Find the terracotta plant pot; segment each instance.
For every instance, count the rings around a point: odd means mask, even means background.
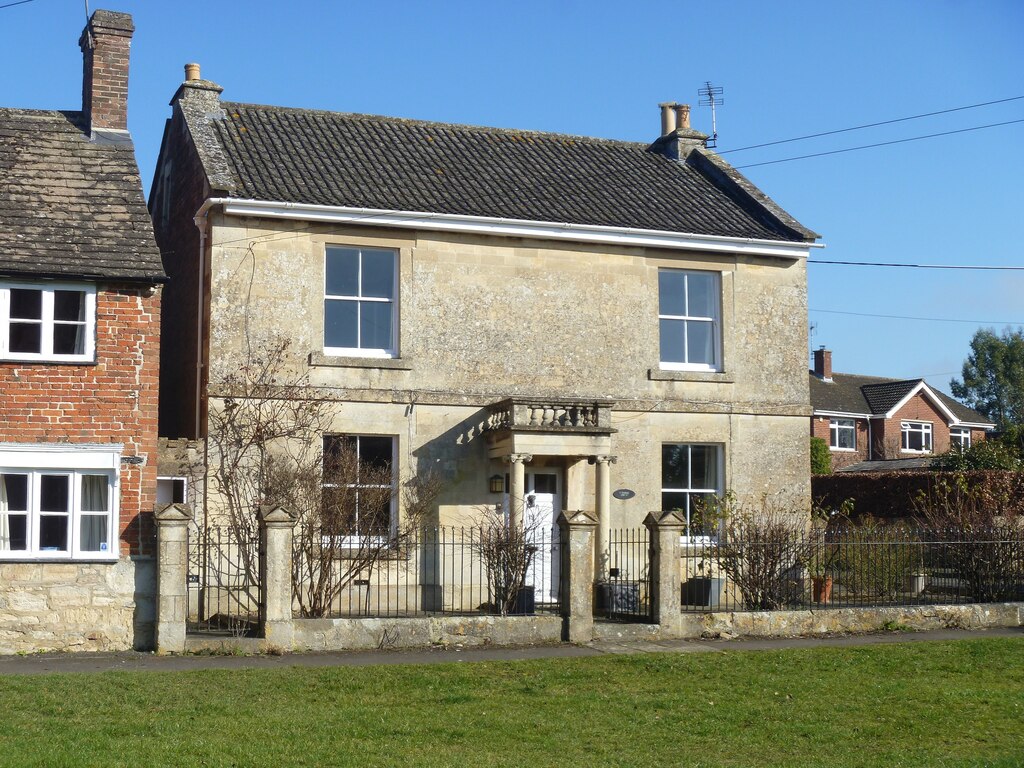
[[[827,603],[831,601],[831,594],[833,583],[833,579],[830,575],[825,577],[812,577],[812,600],[817,603]]]

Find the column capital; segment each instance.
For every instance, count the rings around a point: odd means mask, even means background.
[[[592,464],[612,464],[617,463],[617,456],[613,455],[596,455],[589,457],[588,461]]]
[[[505,461],[511,464],[520,463],[520,462],[524,464],[531,462],[533,458],[532,454],[520,453],[514,453],[504,457]]]

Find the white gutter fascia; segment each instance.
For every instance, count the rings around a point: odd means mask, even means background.
[[[813,410],[813,416],[825,416],[845,418],[866,419],[874,418],[871,414],[852,413],[824,410]]]
[[[509,237],[526,237],[612,244],[746,254],[795,260],[807,259],[811,248],[823,248],[824,244],[681,233],[620,227],[536,221],[490,217],[317,205],[228,198],[211,198],[206,200],[197,215],[203,215],[213,205],[223,205],[224,214],[334,223],[450,231]]]

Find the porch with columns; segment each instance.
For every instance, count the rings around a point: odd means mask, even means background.
[[[589,508],[579,473],[584,465],[594,467],[593,483],[594,491],[593,509],[597,521],[595,543],[595,561],[599,575],[607,573],[607,556],[611,519],[611,466],[617,459],[611,452],[611,412],[614,402],[606,400],[574,400],[511,398],[491,406],[486,432],[489,458],[508,465],[509,523],[514,526],[523,526],[527,499],[526,476],[528,468],[558,468],[563,474],[562,508],[579,510]]]

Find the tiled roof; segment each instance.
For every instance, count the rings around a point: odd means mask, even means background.
[[[0,109],[0,275],[57,276],[151,282],[165,279],[162,264],[155,242],[131,142],[92,141],[83,131],[81,112]]]
[[[876,415],[884,415],[920,383],[921,379],[905,380],[849,374],[833,373],[832,382],[825,382],[809,370],[810,399],[813,410]],[[929,388],[960,421],[984,424],[991,423],[986,417],[929,385]]]
[[[215,135],[218,152],[202,148],[208,177],[223,176],[222,159],[231,181],[222,185],[231,197],[330,206],[437,213],[658,230],[667,232],[803,242],[817,237],[772,203],[730,167],[701,147],[684,164],[652,151],[645,144],[536,132],[475,127],[383,117],[221,102],[223,118],[210,111],[184,110],[194,141],[203,146],[203,132]]]

